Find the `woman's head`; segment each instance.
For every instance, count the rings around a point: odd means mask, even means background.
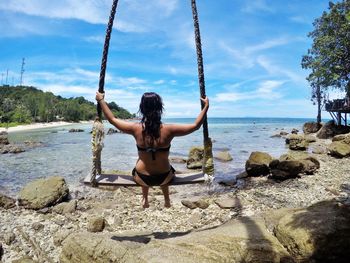
[[[141,121],[144,125],[144,135],[150,136],[152,141],[159,138],[160,134],[161,116],[163,112],[163,104],[162,99],[157,93],[151,92],[145,92],[142,97],[139,108],[139,113],[143,116]]]

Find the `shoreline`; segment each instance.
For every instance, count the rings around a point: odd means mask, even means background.
[[[74,122],[58,121],[57,122],[41,123],[34,123],[23,125],[19,125],[14,127],[4,128],[0,128],[0,132],[7,131],[8,133],[21,131],[34,130],[38,129],[51,128],[64,126],[78,124],[89,123],[89,121]]]

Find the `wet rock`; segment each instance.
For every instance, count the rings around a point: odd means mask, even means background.
[[[277,166],[273,169],[271,169],[271,178],[273,179],[280,180],[284,180],[292,178],[295,178],[298,174],[302,172],[304,166],[303,165],[301,161],[293,160],[286,160],[288,161],[283,161],[279,162]]]
[[[11,144],[6,145],[0,146],[0,153],[3,154],[11,153],[16,154],[26,151],[23,148],[17,145]]]
[[[4,145],[8,145],[9,143],[8,137],[8,133],[6,131],[2,131],[1,133],[0,131],[0,146]]]
[[[241,173],[236,176],[236,179],[241,179],[246,178],[250,175],[246,174],[248,173],[244,171],[244,172]]]
[[[306,122],[305,124],[304,122],[303,129],[302,127],[304,134],[306,134],[314,133],[318,132],[322,125],[316,122]]]
[[[51,206],[63,201],[68,197],[69,190],[64,178],[59,176],[54,176],[44,179],[39,179],[32,182],[28,184],[20,191],[19,196],[19,204],[27,208],[37,210],[41,209],[45,207]]]
[[[117,129],[109,128],[106,134],[109,135],[117,133],[119,133],[119,131]]]
[[[260,152],[252,152],[249,158],[246,162],[245,167],[246,171],[249,176],[256,176],[265,175],[269,174],[270,170],[269,169],[269,164],[272,160],[272,158],[268,153]]]
[[[87,230],[90,232],[102,232],[105,226],[105,219],[102,217],[91,217],[88,221]]]
[[[236,177],[233,175],[224,175],[226,176],[216,177],[215,176],[214,181],[220,184],[228,186],[234,186],[237,182],[237,177]]]
[[[289,147],[289,149],[294,150],[306,150],[306,149],[308,145],[307,141],[305,140],[304,136],[296,134],[291,134],[286,140],[286,144],[288,141]]]
[[[12,208],[16,206],[16,201],[12,198],[6,196],[0,193],[0,207],[7,209]]]
[[[299,130],[294,128],[291,130],[291,134],[298,134]]]
[[[57,205],[52,208],[52,211],[58,214],[70,214],[75,212],[77,207],[77,200],[72,200],[68,202],[64,202]]]
[[[192,147],[189,152],[189,155],[187,161],[187,168],[190,169],[201,169],[203,164],[204,151],[203,147]]]
[[[83,132],[85,131],[82,129],[75,129],[73,128],[68,131],[68,132],[72,133]]]
[[[221,161],[224,162],[232,161],[233,159],[229,152],[227,151],[221,151],[223,152],[218,152],[215,157],[216,159]]]
[[[272,169],[276,168],[278,165],[280,161],[277,159],[272,160],[269,164],[269,168]]]
[[[324,201],[303,209],[297,209],[287,212],[279,221],[274,230],[275,235],[279,241],[298,262],[347,262],[350,257],[350,252],[349,248],[350,240],[350,208],[344,205],[340,205],[336,202]]]
[[[279,134],[282,136],[287,136],[289,133],[285,131],[281,131]]]
[[[335,156],[333,157],[343,158],[349,156],[350,156],[350,145],[345,143],[342,141],[333,141],[328,147],[328,148],[330,155]]]
[[[170,164],[171,163],[179,163],[181,164],[186,163],[186,158],[182,157],[173,156],[169,157]]]
[[[271,136],[269,137],[271,138],[280,138],[283,136],[280,134],[275,134]]]
[[[238,199],[232,198],[220,198],[222,199],[215,200],[215,204],[219,206],[222,209],[231,209],[236,207],[240,205],[239,204],[237,200]]]

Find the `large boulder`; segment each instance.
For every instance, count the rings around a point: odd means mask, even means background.
[[[316,133],[320,129],[322,125],[320,123],[314,122],[306,122],[305,124],[304,122],[303,129],[302,127],[304,134]]]
[[[59,176],[54,176],[48,178],[36,180],[28,184],[20,191],[19,196],[19,204],[26,207],[26,208],[38,210],[43,208],[57,204],[68,198],[69,190],[64,178]]]
[[[292,134],[286,139],[286,143],[289,144],[289,149],[294,150],[306,150],[308,145],[308,143],[303,135],[293,134]]]
[[[118,234],[74,233],[70,235],[64,240],[60,260],[61,263],[88,262],[167,262],[171,263],[186,262],[216,262],[231,262],[235,263],[244,262],[248,263],[259,262],[283,263],[294,262],[283,246],[280,245],[277,240],[266,228],[263,220],[248,218],[242,218],[239,220],[233,220],[219,227],[190,233],[152,233]]]
[[[350,156],[350,144],[345,143],[342,141],[334,141],[328,146],[329,154],[335,157],[341,158],[345,157]]]
[[[340,141],[342,142],[350,145],[350,133],[346,134],[342,134],[334,136],[332,139],[333,143],[335,141]]]
[[[255,176],[266,175],[270,173],[269,165],[270,163],[273,159],[268,153],[260,152],[252,152],[249,158],[246,162],[245,167],[246,171],[249,176]]]
[[[272,170],[271,168],[271,178],[278,180],[284,180],[292,178],[295,178],[298,174],[302,172],[303,168],[303,165],[301,161],[297,160],[287,160],[279,162]]]
[[[275,235],[281,243],[296,260],[298,262],[331,262],[344,263],[349,261],[350,255],[350,210],[349,206],[342,205],[335,202],[328,201],[324,201],[303,209],[292,210],[284,215],[279,221],[274,230]]]
[[[1,133],[0,131],[0,146],[4,145],[8,145],[9,144],[8,137],[8,133],[6,131],[2,131]]]
[[[4,195],[0,193],[0,207],[7,209],[12,208],[16,206],[16,201],[14,199]]]
[[[326,123],[322,126],[322,127],[317,133],[317,138],[324,139],[326,139],[334,137],[336,135],[348,133],[350,132],[350,127],[348,126],[343,126],[339,125],[339,126],[334,123],[334,121],[330,121]]]
[[[203,147],[192,147],[189,152],[188,158],[187,161],[187,168],[190,169],[201,169],[203,165],[204,151]]]
[[[220,151],[222,152],[218,152],[215,156],[215,158],[223,162],[225,162],[232,161],[233,159],[229,152],[227,151]]]
[[[320,162],[314,157],[310,156],[300,160],[303,166],[303,168],[301,172],[302,173],[310,175],[315,173],[320,167]]]

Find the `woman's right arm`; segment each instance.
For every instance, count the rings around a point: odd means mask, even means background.
[[[203,101],[204,106],[203,108],[194,122],[195,123],[189,124],[174,124],[168,125],[169,130],[171,134],[173,137],[178,136],[183,136],[191,133],[199,129],[201,126],[203,122],[207,112],[209,108],[209,101],[208,97],[203,98],[205,99],[201,98],[202,103]]]

